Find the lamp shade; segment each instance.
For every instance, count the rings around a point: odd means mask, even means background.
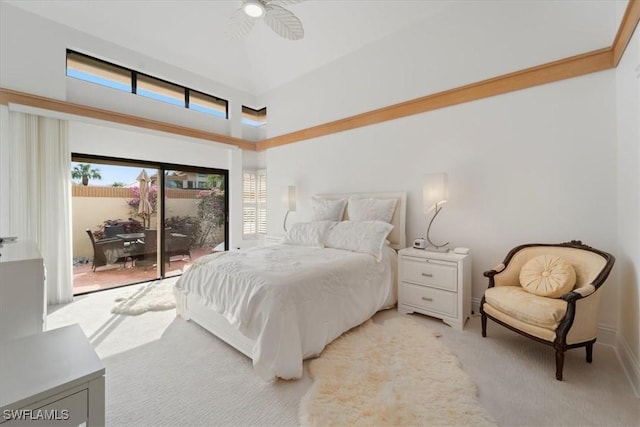
[[[436,208],[437,205],[448,201],[448,177],[446,173],[433,173],[424,175],[423,188],[423,205],[426,213]]]
[[[294,186],[289,186],[288,189],[288,210],[294,212],[296,211],[296,187]]]

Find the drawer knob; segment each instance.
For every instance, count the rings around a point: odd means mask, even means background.
[[[427,301],[433,301],[433,299],[428,297],[424,297],[423,295],[422,300]]]
[[[421,273],[423,275],[421,276],[428,277],[433,277],[433,274],[429,273],[423,273],[425,272]]]

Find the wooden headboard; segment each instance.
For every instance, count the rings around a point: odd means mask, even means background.
[[[388,238],[393,248],[397,250],[402,249],[406,247],[406,192],[382,192],[378,193],[341,193],[319,194],[314,196],[315,198],[333,200],[354,198],[363,199],[397,199],[397,204],[391,222],[394,227]],[[343,220],[348,220],[348,203],[344,213]]]

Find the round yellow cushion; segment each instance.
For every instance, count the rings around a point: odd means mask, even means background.
[[[574,288],[576,281],[576,276],[574,268],[567,262],[560,257],[548,255],[543,255],[530,259],[522,268],[519,277],[520,283],[523,288],[530,293],[540,296],[557,298],[570,291]]]

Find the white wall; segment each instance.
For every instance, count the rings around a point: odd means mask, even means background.
[[[11,210],[8,201],[8,196],[10,193],[10,187],[11,183],[10,176],[10,157],[6,154],[10,152],[9,139],[9,111],[8,107],[4,105],[0,105],[0,230],[4,231],[10,229],[9,219]]]
[[[615,116],[615,71],[608,71],[530,89],[267,150],[268,177],[268,231],[279,234],[286,207],[281,200],[288,185],[296,184],[298,192],[298,211],[289,217],[291,222],[309,220],[309,198],[314,193],[337,192],[408,191],[408,241],[425,234],[426,220],[422,212],[421,187],[424,173],[445,171],[449,174],[450,200],[434,224],[431,235],[436,241],[449,240],[452,246],[470,247],[473,260],[473,298],[480,298],[488,282],[481,273],[501,262],[508,250],[518,244],[530,242],[560,242],[576,239],[611,253],[617,251]],[[602,327],[615,329],[617,322],[617,283],[613,277],[606,288],[601,320]],[[306,86],[327,86],[326,81],[305,81]]]
[[[264,132],[242,125],[240,121],[241,105],[257,105],[255,96],[237,90],[171,65],[56,23],[3,2],[0,5],[0,87],[42,96],[81,104],[207,131],[255,139]],[[72,120],[72,150],[80,153],[129,158],[226,169],[230,171],[230,236],[232,247],[246,246],[241,237],[241,173],[243,166],[243,151],[224,145],[132,128],[88,124],[97,122],[48,111],[12,106],[13,109]],[[229,120],[223,120],[201,113],[66,77],[65,70],[67,48],[76,50],[207,93],[229,99]],[[248,162],[255,164],[258,157],[251,155]],[[7,193],[0,187],[0,195]]]
[[[266,169],[266,152],[264,151],[256,152],[258,151],[243,151],[243,167],[248,170]]]
[[[640,397],[640,219],[640,39],[640,31],[637,29],[616,71],[617,84],[618,140],[618,231],[619,245],[617,257],[620,291],[618,349],[622,361],[634,386],[636,394]]]
[[[98,155],[133,159],[146,160],[223,169],[229,169],[231,165],[227,153],[230,149],[204,141],[182,137],[157,134],[141,129],[131,128],[126,129],[116,126],[103,126],[75,121],[70,121],[69,126],[69,138],[71,151],[77,153]]]
[[[269,114],[268,137],[275,136],[427,95],[586,52],[610,44],[616,33],[619,20],[614,2],[527,2],[525,14],[521,2],[488,1],[474,2],[450,2],[435,15],[387,36],[300,78],[259,96],[258,105],[267,105]],[[562,37],[544,30],[548,26],[560,25],[565,31]],[[575,17],[566,21],[564,12]],[[561,15],[556,8],[566,9]],[[510,37],[503,36],[506,28]]]
[[[487,283],[480,273],[494,265],[516,244],[534,241],[561,241],[578,238],[595,247],[630,257],[632,270],[616,270],[606,288],[601,321],[603,328],[618,329],[618,279],[626,292],[628,271],[635,273],[635,304],[621,294],[621,335],[638,356],[637,240],[622,237],[627,230],[639,227],[636,219],[621,212],[638,204],[628,197],[624,178],[637,176],[637,145],[632,145],[638,128],[619,111],[637,112],[637,99],[626,96],[628,87],[635,87],[619,74],[616,90],[616,71],[608,71],[268,150],[267,155],[269,189],[269,231],[279,233],[286,206],[281,201],[287,185],[298,186],[298,211],[290,216],[291,221],[304,220],[309,214],[306,202],[312,193],[323,192],[408,190],[408,239],[424,235],[426,220],[421,212],[420,188],[423,173],[443,171],[449,172],[451,200],[434,225],[434,239],[450,239],[452,246],[466,246],[472,249],[474,297],[478,299]],[[484,14],[496,15],[489,9],[466,3],[475,12],[434,20],[433,34],[416,24],[258,98],[113,44],[57,24],[0,2],[0,87],[220,132],[243,136],[238,113],[241,104],[269,106],[269,137],[366,111],[579,52],[570,50],[604,34],[613,36],[619,15],[604,1],[592,11],[601,15],[603,26],[587,28],[568,22],[569,44],[532,38],[524,42],[540,48],[537,54],[525,55],[509,38],[499,37],[489,28],[480,33],[471,33],[465,19],[481,20]],[[65,78],[65,48],[75,49],[230,100],[229,123],[201,122],[197,112],[171,113],[168,105],[111,91]],[[135,138],[106,138],[114,129],[92,129],[88,124],[77,124],[74,133],[84,138],[71,143],[74,152],[140,158],[231,169],[231,181],[235,182],[244,162],[242,152],[181,138],[137,133]],[[240,213],[241,201],[231,188],[231,208]],[[530,17],[529,22],[544,26],[547,15]],[[447,44],[449,39],[466,40],[454,50]],[[249,156],[246,164],[263,164],[263,158]],[[616,130],[621,134],[616,153]]]
[[[179,68],[179,64],[167,64],[139,53],[59,24],[3,2],[0,5],[0,87],[80,104],[218,133],[239,137],[246,133],[249,139],[256,139],[256,131],[241,124],[241,105],[257,105],[255,96],[235,89]],[[229,100],[229,121],[192,110],[182,108],[154,100],[66,77],[66,48],[84,53],[197,90]]]
[[[408,191],[408,241],[425,234],[427,220],[422,213],[420,192],[424,173],[444,171],[449,173],[450,201],[434,224],[433,236],[436,241],[450,240],[452,246],[465,246],[473,249],[473,297],[479,300],[487,283],[481,273],[501,261],[511,247],[526,242],[559,242],[578,238],[595,247],[617,253],[617,183],[615,71],[608,71],[573,79],[267,150],[269,233],[281,233],[286,187],[295,183],[298,189],[298,211],[289,216],[290,221],[301,221],[309,218],[308,198],[314,193],[356,191]],[[259,96],[259,103],[269,106],[269,137],[316,125],[591,50],[595,40],[613,40],[621,15],[616,3],[589,3],[599,18],[597,26],[584,26],[582,21],[567,22],[567,39],[556,40],[527,29],[556,19],[540,4],[533,5],[528,16],[501,23],[510,27],[515,36],[506,38],[488,26],[480,32],[469,22],[505,20],[496,8],[517,7],[503,2],[493,4],[464,2],[444,9],[428,26],[423,22],[405,28],[287,84]],[[617,327],[618,289],[615,269],[605,289],[600,325],[607,342],[613,343]]]

